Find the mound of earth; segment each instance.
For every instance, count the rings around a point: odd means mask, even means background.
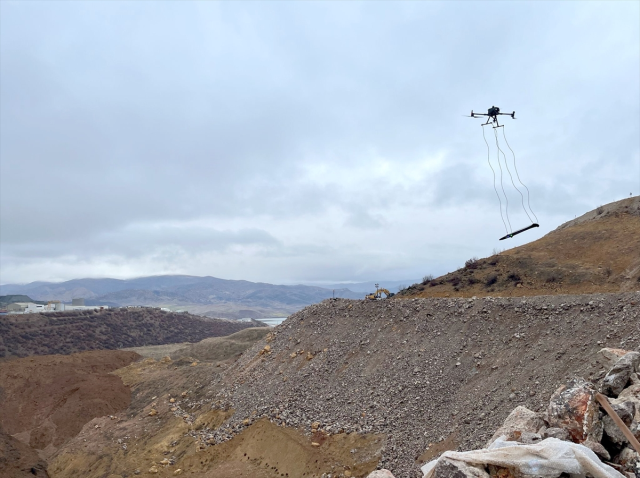
[[[0,316],[0,356],[16,356],[23,357],[31,355],[68,354],[90,350],[112,350],[130,347],[188,342],[196,342],[209,337],[224,336],[251,327],[256,327],[256,323],[204,318],[190,314],[168,312],[153,308],[119,308],[97,311],[74,311],[40,314],[8,315]]]
[[[362,435],[356,434],[327,436],[319,432],[310,436],[300,430],[278,426],[265,419],[256,421],[232,439],[218,446],[209,447],[201,443],[196,435],[199,430],[217,428],[233,414],[233,410],[211,410],[211,397],[218,389],[210,387],[212,381],[237,359],[237,344],[250,345],[264,336],[263,329],[249,329],[229,336],[232,346],[225,346],[222,338],[214,341],[222,350],[215,353],[216,361],[186,362],[183,356],[174,362],[167,357],[159,361],[148,359],[134,363],[115,372],[133,390],[130,407],[115,415],[114,421],[106,417],[97,418],[86,424],[78,436],[68,442],[52,459],[48,468],[51,477],[121,477],[139,475],[174,476],[180,469],[190,476],[202,478],[214,476],[259,478],[318,476],[328,469],[337,475],[347,471],[356,477],[365,474],[377,467],[385,437],[374,434]],[[204,359],[212,354],[212,341],[207,339],[204,344],[196,344],[188,353]]]
[[[248,348],[256,342],[264,337],[270,332],[271,328],[265,327],[256,327],[254,328],[248,328],[225,337],[216,337],[203,340],[195,344],[191,344],[183,348],[178,349],[171,353],[171,358],[175,360],[182,357],[192,357],[197,360],[204,361],[221,361],[233,357],[238,357]]]
[[[140,357],[136,353],[117,351],[97,351],[65,356],[56,355],[17,359],[0,363],[0,430],[22,443],[18,444],[9,439],[3,439],[3,447],[30,460],[34,458],[26,450],[30,448],[37,451],[39,457],[45,459],[81,430],[84,424],[96,417],[112,414],[127,408],[130,402],[130,391],[120,378],[109,373],[129,364]]]
[[[414,285],[396,295],[396,298],[436,297],[509,296],[527,296],[561,294],[576,294],[640,290],[640,197],[636,196],[600,207],[560,226],[555,230],[536,241],[484,259],[469,259],[464,268],[438,278]]]
[[[250,349],[211,386],[224,388],[211,400],[215,410],[234,410],[233,415],[222,425],[192,431],[193,436],[215,448],[264,417],[275,424],[325,436],[354,432],[386,437],[379,464],[403,476],[416,476],[420,466],[438,453],[448,449],[471,449],[482,446],[514,407],[521,404],[532,410],[543,410],[556,386],[575,375],[596,379],[607,371],[595,354],[603,347],[637,349],[640,344],[640,292],[628,293],[525,298],[423,299],[388,301],[367,301],[331,300],[307,308],[289,318],[262,341]]]

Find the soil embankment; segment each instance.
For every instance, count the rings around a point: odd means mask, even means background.
[[[376,468],[384,441],[381,435],[337,434],[330,437],[318,432],[310,437],[294,427],[280,427],[265,419],[256,421],[231,440],[214,447],[201,443],[197,436],[198,430],[220,427],[232,414],[234,410],[211,410],[211,398],[215,390],[211,388],[211,382],[237,359],[238,347],[245,349],[264,335],[262,329],[250,329],[228,336],[229,345],[224,343],[226,339],[209,339],[188,349],[188,358],[180,354],[176,360],[165,358],[159,361],[148,359],[134,363],[115,372],[132,391],[131,405],[112,419],[105,417],[94,419],[52,459],[48,468],[50,475],[57,478],[81,476],[89,478],[141,475],[172,476],[180,470],[197,478],[216,476],[261,478],[319,476],[326,470],[333,470],[334,474],[350,470],[354,476],[360,476]],[[206,361],[213,353],[217,360]]]
[[[400,476],[416,476],[419,465],[445,449],[470,449],[482,446],[514,407],[522,404],[535,411],[545,407],[552,392],[569,377],[576,375],[594,379],[605,373],[605,366],[597,360],[597,351],[604,347],[636,349],[640,346],[640,292],[573,296],[544,296],[532,298],[437,299],[370,301],[329,300],[292,315],[265,341],[248,350],[219,380],[225,388],[215,397],[219,408],[236,410],[232,418],[221,429],[203,429],[194,434],[211,443],[227,441],[234,426],[240,430],[264,416],[276,424],[304,429],[310,434],[315,421],[323,434],[331,435],[343,432],[376,433],[387,438],[379,463]]]
[[[0,460],[0,470],[8,474],[2,476],[20,476],[20,472],[44,476],[44,461],[68,440],[76,435],[86,423],[96,417],[112,414],[127,408],[130,402],[130,391],[120,378],[109,373],[132,362],[140,356],[131,352],[109,351],[98,351],[66,356],[59,355],[18,359],[0,363],[0,430],[3,455],[9,457],[5,464]]]
[[[415,284],[399,294],[398,298],[431,297],[514,296],[527,296],[565,294],[583,294],[640,290],[640,197],[636,196],[600,207],[564,224],[538,240],[487,258],[467,260],[465,267],[438,278]]]
[[[34,476],[40,478],[46,478],[49,476],[46,471],[46,462],[39,457],[36,451],[28,445],[21,442],[0,430],[0,477],[7,478],[33,478]]]

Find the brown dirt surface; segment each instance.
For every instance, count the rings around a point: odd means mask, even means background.
[[[16,356],[23,357],[32,355],[68,354],[91,350],[114,350],[129,347],[170,344],[184,342],[194,343],[209,337],[225,336],[250,327],[256,327],[255,323],[205,318],[185,313],[173,313],[154,308],[117,308],[98,311],[74,311],[40,314],[8,315],[0,316],[0,356]]]
[[[395,298],[497,296],[508,297],[562,294],[583,294],[640,290],[640,195],[606,205],[562,225],[537,241],[505,251],[490,257],[476,260],[470,259],[463,268],[433,280],[414,285],[396,295]]]
[[[94,351],[67,356],[55,355],[16,359],[0,363],[0,429],[37,451],[40,457],[45,458],[80,431],[84,424],[96,417],[112,414],[126,408],[130,402],[130,391],[120,378],[110,373],[129,364],[140,357],[136,353],[117,351]]]
[[[49,476],[46,471],[46,464],[31,447],[6,434],[0,430],[0,477],[5,478],[35,478],[33,477],[46,478]]]
[[[198,434],[201,430],[218,429],[233,415],[234,410],[211,410],[211,401],[216,389],[211,387],[211,381],[236,360],[236,346],[222,348],[228,352],[217,355],[221,360],[213,362],[193,362],[181,358],[175,361],[146,359],[113,372],[133,389],[130,407],[116,415],[114,420],[102,416],[86,424],[80,433],[63,447],[50,462],[48,469],[50,476],[57,478],[82,476],[88,478],[133,476],[137,471],[143,476],[149,476],[149,470],[156,467],[159,477],[171,477],[176,469],[183,469],[184,473],[198,478],[213,477],[243,477],[262,478],[319,476],[323,473],[341,474],[347,470],[355,476],[361,476],[376,468],[385,439],[378,435],[341,434],[329,435],[319,431],[311,435],[295,428],[280,427],[267,420],[258,420],[246,427],[235,438],[215,446],[209,446],[200,440]],[[233,342],[257,341],[265,335],[260,331],[245,331],[230,336]],[[210,353],[210,343],[203,349]]]

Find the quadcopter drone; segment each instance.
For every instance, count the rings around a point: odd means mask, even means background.
[[[474,113],[472,109],[470,117],[475,118],[479,118],[484,116],[488,117],[487,122],[483,124],[483,126],[491,123],[495,124],[494,128],[501,127],[498,122],[498,115],[505,115],[510,116],[515,120],[515,110],[511,113],[501,113],[499,107],[491,106],[486,114]]]
[[[500,184],[505,202],[504,216],[503,214],[501,197],[496,186],[496,174],[490,160],[490,148],[485,136],[484,128],[482,127],[483,137],[487,146],[487,160],[493,173],[494,181],[494,189],[498,198],[500,207],[500,212],[507,234],[499,239],[502,240],[508,239],[531,229],[539,227],[538,220],[529,203],[529,190],[521,180],[517,170],[515,154],[507,142],[504,125],[500,125],[498,121],[498,116],[503,115],[510,116],[515,120],[515,110],[511,113],[501,113],[499,107],[493,106],[485,113],[474,113],[472,109],[470,117],[475,118],[487,117],[487,121],[481,126],[492,124],[494,131],[496,146],[498,153],[497,158],[497,162],[500,172],[499,176]],[[502,161],[514,187],[520,195],[522,207],[525,213],[531,222],[529,226],[513,231],[511,227],[511,222],[509,218],[509,203],[507,195],[503,185],[503,174],[502,165]],[[496,128],[502,128],[505,143],[513,155],[513,165],[515,176],[522,186],[526,189],[529,212],[525,206],[524,195],[516,185],[506,157],[499,144]],[[500,155],[502,155],[503,161],[500,160]]]

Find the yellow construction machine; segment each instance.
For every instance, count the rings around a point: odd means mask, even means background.
[[[388,290],[383,288],[379,288],[379,284],[375,284],[376,289],[376,293],[368,294],[365,296],[365,300],[381,300],[384,298],[388,298],[393,296],[394,294],[389,292]],[[383,297],[382,294],[385,294],[386,297]]]

